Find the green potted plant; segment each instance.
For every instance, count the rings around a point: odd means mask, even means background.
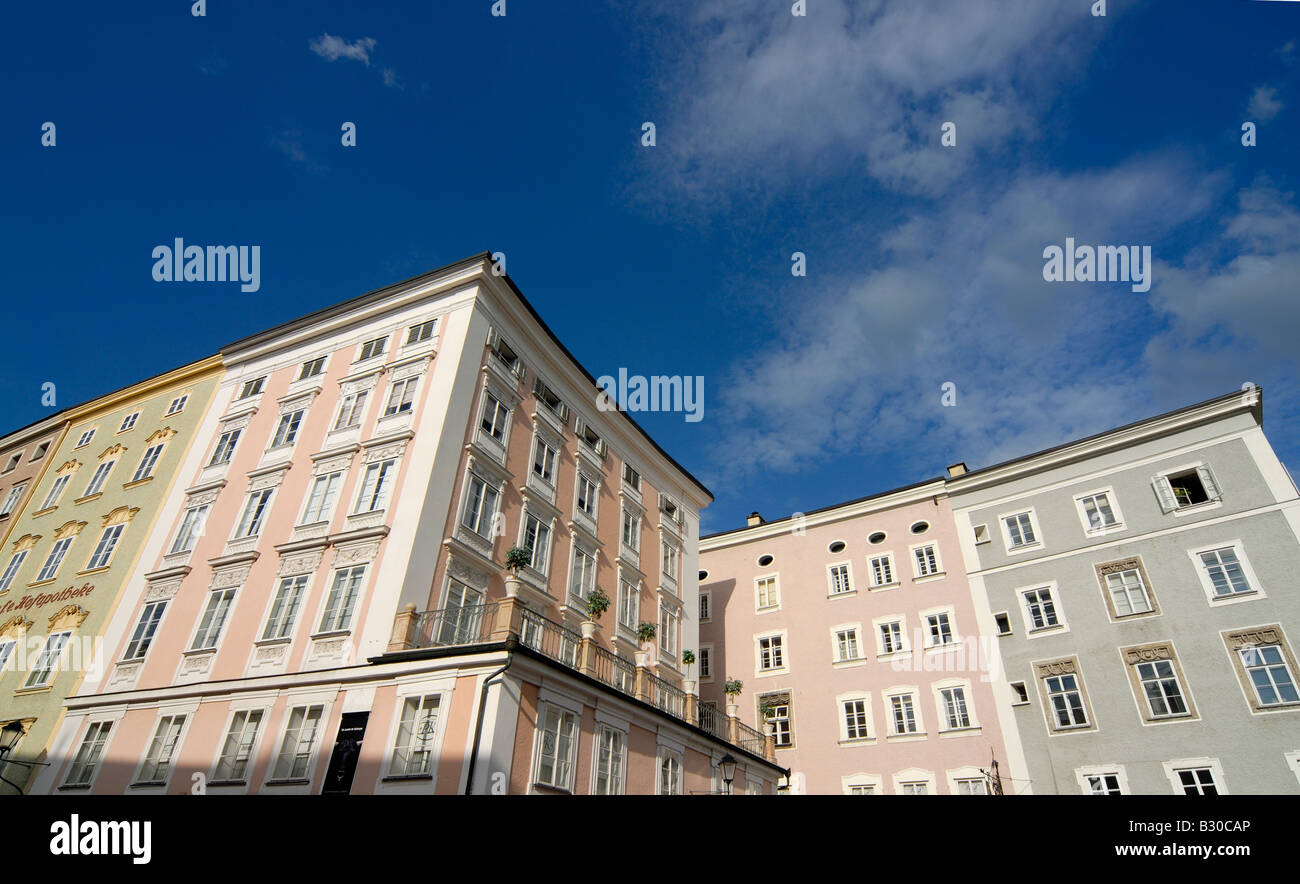
[[[636,652],[636,666],[649,666],[650,652],[650,642],[654,640],[657,633],[655,624],[643,621],[638,624],[636,632],[637,636],[641,643],[641,649]]]
[[[682,661],[685,668],[687,677],[683,682],[683,690],[688,694],[695,694],[697,682],[689,678],[691,671],[691,667],[696,661],[696,656],[693,650],[689,649],[685,649],[682,653]]]
[[[597,586],[588,595],[586,601],[586,611],[589,618],[580,624],[583,638],[595,638],[599,625],[598,620],[611,605],[611,599]]]
[[[513,598],[518,595],[519,585],[518,573],[521,568],[529,566],[532,560],[532,551],[530,547],[515,546],[506,552],[504,562],[509,573],[505,580],[507,598]]]
[[[740,680],[729,678],[724,682],[723,690],[728,699],[726,708],[728,717],[735,717],[738,713],[738,706],[736,699],[743,689],[743,684]]]

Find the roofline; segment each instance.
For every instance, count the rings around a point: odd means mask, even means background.
[[[1250,390],[1238,390],[1158,415],[1136,421],[1079,439],[1073,440],[1012,459],[974,470],[946,480],[950,495],[961,494],[997,481],[1005,481],[1030,469],[1034,462],[1062,455],[1049,465],[1055,467],[1098,454],[1098,444],[1110,441],[1116,447],[1142,440],[1123,438],[1129,436],[1148,437],[1213,421],[1247,408],[1262,428],[1263,422],[1263,389],[1257,386]],[[1142,430],[1152,431],[1143,435]]]
[[[219,352],[224,356],[234,351],[249,348],[316,323],[348,312],[362,306],[378,302],[400,291],[454,271],[463,270],[492,260],[492,253],[485,251],[329,306],[238,340],[221,347]],[[598,387],[596,380],[551,329],[507,273],[501,277],[505,281],[509,289],[560,352],[594,387]],[[620,409],[618,413],[675,469],[684,476],[712,502],[715,498],[709,489],[657,443],[649,433],[626,412]]]

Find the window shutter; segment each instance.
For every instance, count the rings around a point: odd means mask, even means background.
[[[560,419],[562,423],[567,422],[571,412],[569,407],[565,404],[561,403],[559,413]]]
[[[1221,492],[1210,471],[1207,467],[1198,467],[1197,472],[1210,501],[1220,500],[1222,496]]]
[[[575,433],[579,436],[583,436],[585,432],[586,426],[585,421],[579,416],[575,418]]]
[[[540,376],[536,376],[534,380],[533,391],[535,395],[539,397],[543,395],[544,389],[544,385]]]
[[[1163,512],[1168,513],[1177,509],[1177,502],[1169,482],[1164,476],[1157,476],[1152,479],[1152,484]]]
[[[606,456],[608,449],[607,444],[603,438],[597,442],[596,451],[602,457]]]
[[[498,347],[500,340],[500,333],[494,329],[489,329],[486,343],[487,347],[494,350]]]
[[[512,368],[512,372],[523,382],[526,378],[526,369],[521,359],[516,358],[516,360]]]

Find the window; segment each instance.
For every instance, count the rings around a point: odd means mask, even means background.
[[[1221,499],[1221,492],[1210,470],[1203,466],[1195,467],[1157,476],[1152,480],[1162,511],[1166,513],[1184,510],[1201,505],[1216,502]]]
[[[341,485],[343,475],[342,470],[314,477],[302,518],[301,523],[305,525],[326,521],[331,513]]]
[[[758,668],[763,671],[769,671],[783,668],[785,664],[783,653],[783,636],[768,636],[758,639]]]
[[[354,513],[376,512],[385,508],[390,487],[396,472],[396,459],[391,459],[376,463],[372,463],[367,466],[354,511]]]
[[[75,448],[80,448],[90,444],[95,434],[97,428],[91,428],[91,429],[84,431],[79,438]]]
[[[439,639],[444,645],[465,644],[474,641],[479,635],[484,622],[483,593],[451,577],[445,595],[443,613]]]
[[[1014,515],[1003,517],[1002,521],[1006,532],[1007,546],[1009,550],[1034,546],[1038,541],[1030,511],[1014,514]]]
[[[594,554],[575,544],[574,548],[570,586],[570,593],[579,599],[586,600],[595,587],[596,559]]]
[[[566,409],[557,393],[538,377],[534,384],[534,392],[540,405],[544,405],[549,410],[560,417],[562,421],[567,419]]]
[[[623,484],[633,491],[639,493],[641,485],[641,477],[638,471],[637,471],[629,465],[625,463],[623,467]]]
[[[760,611],[777,608],[780,603],[780,596],[776,576],[768,576],[756,579],[756,609]]]
[[[624,578],[620,583],[620,589],[618,607],[618,615],[619,623],[629,629],[635,630],[638,624],[639,610],[639,592],[636,586]]]
[[[469,476],[469,482],[462,522],[463,526],[485,538],[490,537],[491,522],[495,513],[499,492],[497,488],[490,485],[476,474],[471,472]]]
[[[322,356],[302,364],[297,380],[300,381],[315,377],[323,373],[326,361],[326,357]]]
[[[402,714],[389,771],[389,776],[426,776],[432,773],[432,761],[434,744],[440,712],[441,694],[407,697],[403,703]]]
[[[235,448],[242,433],[242,429],[237,428],[223,432],[219,438],[208,466],[216,466],[229,463],[232,459]]]
[[[538,740],[534,779],[536,783],[564,790],[571,789],[573,757],[576,747],[577,719],[573,713],[552,705],[546,707]]]
[[[125,524],[117,524],[105,528],[98,542],[86,567],[87,571],[107,567],[115,550],[117,544],[125,528]]]
[[[482,418],[480,424],[481,429],[496,441],[504,444],[510,411],[490,392],[485,392]]]
[[[237,712],[233,716],[217,762],[213,778],[215,782],[240,782],[246,778],[254,744],[260,729],[264,714],[262,710],[242,710]]]
[[[911,694],[899,694],[889,697],[892,725],[892,733],[896,735],[914,734],[919,732],[915,711],[913,698]]]
[[[876,794],[876,787],[871,784],[851,784],[846,787],[849,795],[861,796],[872,795]]]
[[[880,587],[890,585],[894,583],[892,567],[892,558],[888,555],[870,558],[871,578],[871,586]]]
[[[989,532],[987,524],[980,524],[972,527],[972,531],[974,543],[978,545],[990,542],[991,538]]]
[[[761,567],[766,567],[771,565],[774,559],[772,555],[763,555],[757,558],[757,564]]]
[[[682,795],[682,767],[680,758],[674,753],[665,752],[660,756],[659,769],[659,786],[658,795]]]
[[[55,578],[68,549],[72,545],[73,537],[65,537],[55,542],[37,577],[36,582],[51,580]]]
[[[1076,499],[1086,533],[1099,533],[1111,528],[1117,527],[1122,523],[1116,507],[1112,501],[1112,492],[1108,490],[1082,496]]]
[[[712,678],[712,647],[701,647],[698,657],[699,668],[699,672],[701,680],[707,680]]]
[[[70,479],[70,474],[57,475],[40,508],[42,510],[48,509],[55,506],[58,502],[62,494]]]
[[[887,536],[885,532],[878,531],[871,533],[868,537],[868,542],[872,544],[878,544],[883,542]]]
[[[554,484],[554,470],[557,450],[538,437],[535,442],[533,473],[547,484]]]
[[[255,536],[259,534],[274,489],[269,488],[253,492],[248,497],[235,534],[236,539]]]
[[[677,610],[665,605],[661,605],[659,635],[660,649],[664,654],[675,657],[677,653],[679,620],[680,616]]]
[[[274,435],[271,448],[291,445],[295,442],[305,410],[299,409],[281,415],[280,420]]]
[[[1188,714],[1189,710],[1184,700],[1178,677],[1171,660],[1157,660],[1137,664],[1135,668],[1142,695],[1146,702],[1148,713],[1151,718],[1159,718],[1181,716]]]
[[[492,353],[497,357],[509,368],[520,377],[523,378],[523,366],[515,352],[506,341],[494,332],[490,334],[488,345]]]
[[[145,605],[138,619],[124,655],[124,660],[136,660],[144,658],[155,634],[167,606],[167,601],[163,600],[149,603]]]
[[[361,347],[359,356],[356,361],[360,362],[383,355],[386,349],[387,341],[387,336],[364,342]]]
[[[168,416],[176,414],[182,411],[187,403],[188,399],[188,394],[173,398],[164,416]]]
[[[711,591],[701,591],[699,597],[699,620],[703,623],[711,620]]]
[[[270,612],[261,637],[263,641],[289,638],[292,633],[305,591],[310,581],[309,573],[281,578]]]
[[[1200,551],[1194,554],[1194,558],[1198,561],[1202,572],[1203,581],[1208,581],[1212,600],[1223,599],[1253,594],[1256,590],[1243,565],[1242,559],[1233,545],[1220,548]]]
[[[415,376],[396,381],[391,384],[387,404],[385,410],[385,416],[390,416],[412,412],[415,392],[419,377]]]
[[[765,721],[768,732],[774,736],[775,745],[779,748],[789,748],[793,746],[793,737],[790,694],[784,692],[772,694],[760,694],[757,699],[760,720]]]
[[[1209,767],[1200,767],[1175,770],[1183,795],[1219,795],[1219,788],[1215,778],[1213,769]]]
[[[834,633],[835,643],[835,662],[846,662],[861,659],[859,651],[858,630],[853,628],[839,630]]]
[[[107,478],[116,462],[115,459],[101,462],[97,467],[82,497],[89,497],[101,492]]]
[[[51,441],[46,441],[37,446],[33,453],[28,460],[29,463],[36,462],[45,456],[51,444]]]
[[[244,399],[256,396],[262,393],[265,385],[266,377],[261,377],[245,382],[242,387],[238,399]]]
[[[431,339],[435,330],[437,321],[436,319],[432,319],[410,327],[407,334],[406,345],[408,346]]]
[[[909,781],[899,783],[899,792],[903,795],[925,795],[929,794],[929,786],[928,782]]]
[[[91,782],[112,728],[112,722],[104,721],[90,724],[69,769],[65,785],[70,786],[88,786]]]
[[[148,448],[144,454],[131,481],[141,481],[151,477],[164,445],[158,444]]]
[[[983,778],[960,778],[954,780],[955,794],[962,795],[988,795],[987,784]]]
[[[166,782],[180,737],[186,721],[186,715],[171,715],[160,718],[140,772],[137,782],[141,784],[162,784]]]
[[[125,416],[122,421],[119,427],[118,433],[126,432],[132,429],[136,424],[140,415],[140,411],[136,411]]]
[[[192,641],[190,650],[204,650],[215,649],[230,612],[235,595],[235,587],[210,591],[198,629]]]
[[[1097,566],[1098,573],[1103,578],[1111,616],[1116,619],[1134,615],[1151,613],[1156,610],[1153,597],[1149,591],[1144,568],[1136,558]]]
[[[1077,664],[1072,660],[1046,664],[1039,664],[1037,668],[1046,694],[1046,705],[1053,728],[1057,730],[1084,728],[1090,725],[1086,698],[1084,694],[1082,683],[1077,673]]]
[[[579,511],[594,519],[596,502],[597,486],[584,474],[579,472],[577,479],[577,491],[576,504]]]
[[[853,591],[848,563],[829,566],[830,595],[841,595]]]
[[[927,615],[926,619],[928,630],[928,647],[936,647],[953,643],[953,637],[949,614],[944,612]]]
[[[1013,693],[1013,705],[1024,705],[1029,703],[1028,690],[1027,685],[1023,682],[1011,682],[1009,685]]]
[[[22,453],[21,451],[12,455],[6,464],[3,471],[5,473],[11,472],[13,470],[18,466],[21,460]]]
[[[1285,654],[1280,644],[1244,646],[1237,650],[1238,657],[1251,685],[1255,700],[1259,707],[1281,706],[1300,702],[1300,696],[1297,692],[1293,670],[1288,659],[1289,653]]]
[[[0,505],[0,517],[11,514],[21,497],[25,489],[25,484],[21,484],[13,487],[5,499],[3,505]]]
[[[28,688],[43,687],[49,684],[53,680],[54,671],[71,636],[71,630],[66,630],[48,635],[33,665],[28,677],[23,685],[24,689]]]
[[[915,571],[917,578],[936,575],[940,570],[934,544],[930,544],[914,548],[913,553],[915,565]]]
[[[637,513],[625,508],[622,517],[622,544],[635,553],[639,553],[640,531],[641,518]]]
[[[902,621],[895,620],[878,624],[881,642],[881,654],[889,654],[904,650]]]
[[[864,740],[870,738],[866,698],[856,698],[842,701],[841,705],[845,729],[845,740]]]
[[[190,507],[186,510],[180,527],[168,555],[173,555],[191,551],[202,534],[210,507],[207,503],[199,506]]]
[[[833,554],[839,554],[846,548],[846,544],[842,541],[834,541],[828,545],[828,551]]]
[[[597,735],[597,754],[593,788],[593,794],[602,795],[622,794],[624,786],[623,780],[626,744],[626,738],[622,732],[602,725]]]
[[[1013,630],[1011,624],[1009,614],[1003,611],[993,614],[999,637],[1013,634]]]
[[[678,578],[680,551],[676,545],[665,541],[662,545],[662,568],[663,574],[675,583]]]
[[[942,688],[939,692],[946,730],[955,730],[971,728],[971,721],[964,687],[956,686],[957,687]]]
[[[20,550],[12,555],[4,570],[0,575],[0,593],[7,592],[14,580],[18,571],[24,562],[28,554],[28,550]]]
[[[347,630],[350,625],[354,608],[366,571],[365,564],[336,570],[319,630],[321,633]]]
[[[1107,773],[1090,774],[1085,777],[1087,793],[1093,795],[1123,795],[1118,773]]]
[[[522,545],[530,551],[530,567],[544,574],[547,570],[551,529],[549,525],[544,523],[533,515],[527,514],[525,518],[525,527]]]
[[[359,427],[363,417],[369,391],[363,390],[347,394],[341,402],[333,430],[340,430]]]
[[[318,705],[296,707],[292,710],[273,771],[273,780],[294,780],[307,778],[311,757],[323,716],[323,706]]]
[[[1056,627],[1061,625],[1050,586],[1023,591],[1022,596],[1025,608],[1027,628],[1030,632]]]

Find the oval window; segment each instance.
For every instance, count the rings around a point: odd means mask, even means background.
[[[699,570],[699,580],[704,581],[708,576],[708,572],[705,570]]]
[[[836,554],[843,552],[847,545],[842,541],[836,541],[831,543],[828,547],[829,552]]]
[[[758,558],[757,562],[759,566],[764,567],[770,565],[773,561],[773,557],[770,555],[763,555]]]
[[[886,539],[886,534],[883,532],[874,532],[867,538],[871,544],[878,544],[882,542]]]
[[[928,522],[924,521],[919,521],[911,525],[910,530],[912,534],[920,534],[929,530],[930,526]]]

